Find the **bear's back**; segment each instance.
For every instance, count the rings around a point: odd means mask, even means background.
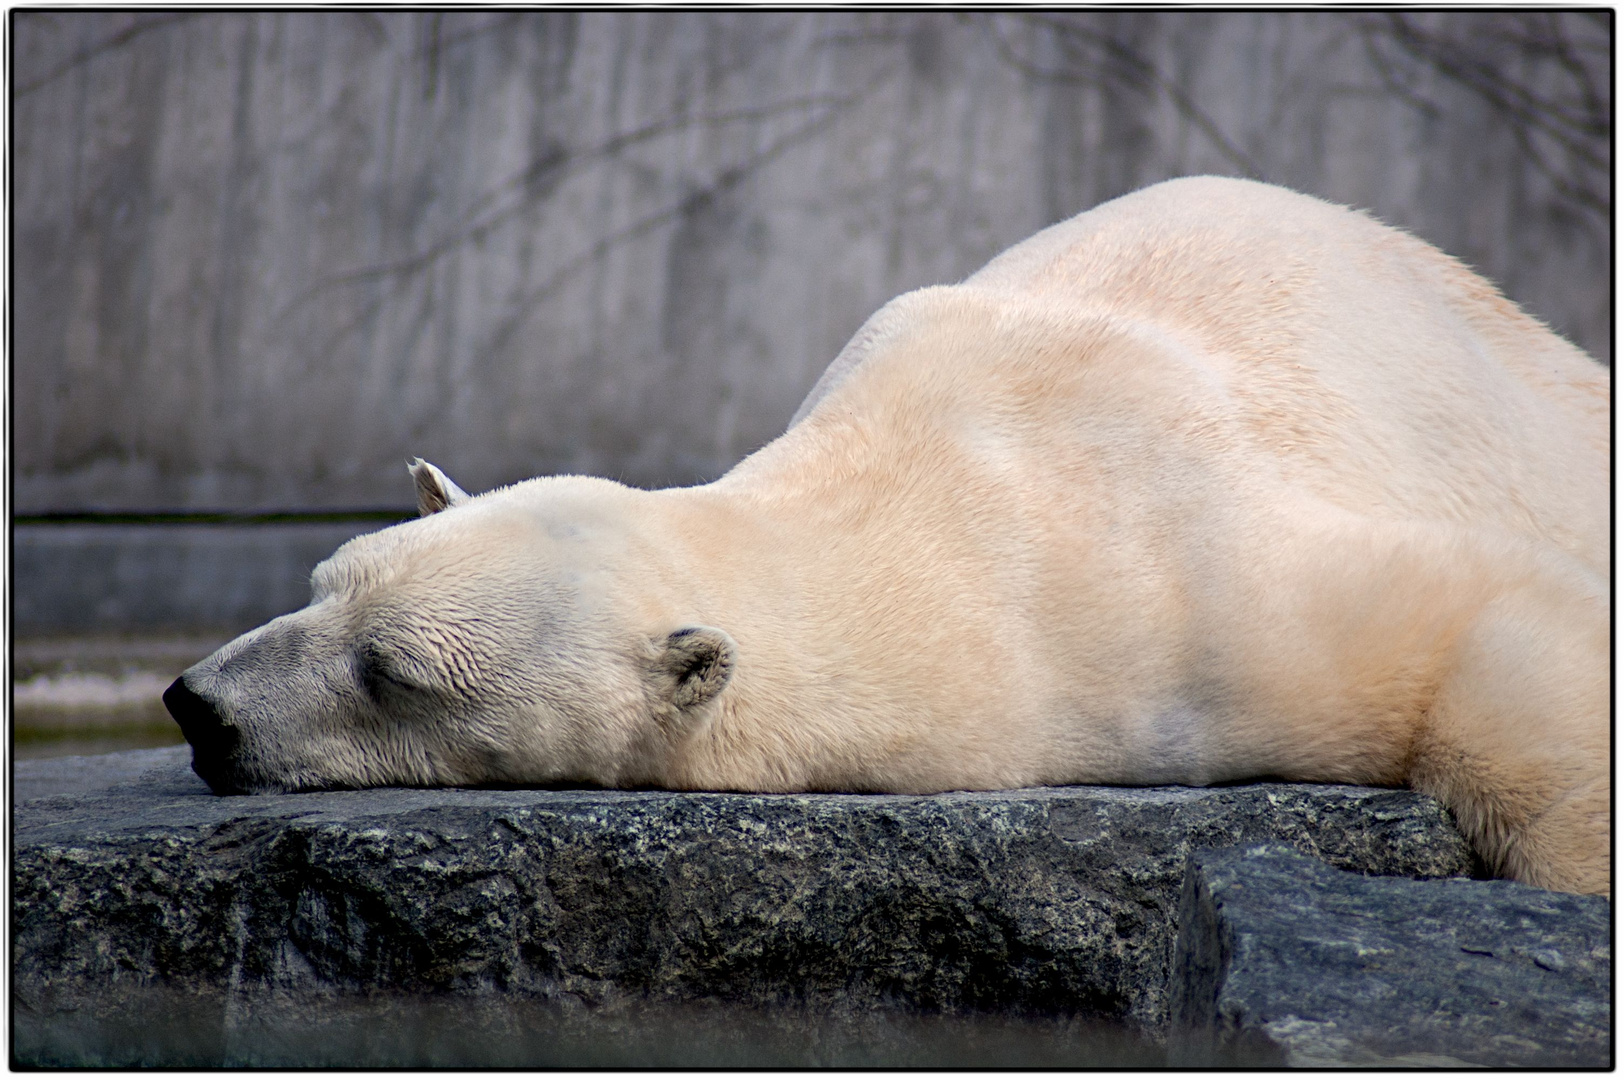
[[[1461,263],[1419,240],[1355,211],[1254,181],[1199,177],[1166,182],[1107,203],[1034,235],[953,288],[1029,310],[1048,309],[1059,323],[1095,316],[1147,329],[1177,343],[1188,364],[1187,386],[1219,387],[1208,403],[1216,421],[1230,426],[1298,488],[1360,514],[1488,527],[1555,543],[1604,575],[1608,564],[1609,375],[1604,368],[1524,313]],[[900,298],[880,311],[853,339],[800,409],[797,422],[863,364],[886,361],[887,343],[927,306]]]

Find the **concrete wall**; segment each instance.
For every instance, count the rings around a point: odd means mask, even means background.
[[[1548,14],[751,12],[50,12],[13,13],[15,218],[14,489],[16,511],[408,506],[406,456],[430,456],[471,490],[564,469],[655,485],[710,479],[779,432],[823,367],[868,313],[901,290],[959,278],[1040,227],[1163,177],[1205,172],[1252,175],[1372,210],[1480,266],[1514,297],[1601,357],[1610,351],[1610,14]]]
[[[20,525],[13,531],[11,611],[17,635],[104,635],[179,631],[216,637],[220,643],[310,601],[309,575],[314,566],[352,536],[384,527],[387,522],[304,522],[267,525],[193,524],[116,524]]]

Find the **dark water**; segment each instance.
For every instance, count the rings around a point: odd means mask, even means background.
[[[13,1012],[15,1063],[47,1067],[622,1067],[932,1067],[1141,1067],[1167,1064],[1162,1047],[1125,1026],[1072,1019],[1031,1019],[981,1015],[956,1017],[882,1011],[837,1017],[799,1007],[764,1009],[722,1005],[627,1003],[599,1008],[488,996],[421,996],[374,994],[202,996],[150,987],[98,1002],[76,1001],[74,1009],[31,1007],[18,1001]]]
[[[174,722],[88,731],[66,730],[44,726],[25,726],[21,721],[14,727],[13,760],[41,760],[71,756],[94,755],[182,744],[183,740]]]
[[[217,631],[205,635],[109,634],[17,639],[12,642],[13,679],[12,748],[14,761],[106,753],[179,744],[182,734],[161,703],[161,692],[183,669],[215,649],[222,638]]]

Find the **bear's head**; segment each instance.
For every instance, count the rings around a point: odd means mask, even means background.
[[[627,520],[627,499],[637,493],[611,481],[578,477],[545,477],[472,498],[420,458],[411,467],[418,491],[419,519],[350,540],[312,572],[312,602],[232,641],[180,675],[163,698],[193,748],[193,768],[218,794],[393,785],[444,786],[582,781],[610,786],[650,782],[673,747],[707,722],[731,676],[737,646],[722,629],[682,622],[658,591],[665,561],[659,544]]]

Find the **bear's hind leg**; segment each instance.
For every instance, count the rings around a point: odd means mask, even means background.
[[[1606,593],[1581,573],[1532,573],[1487,602],[1452,645],[1411,759],[1410,786],[1433,795],[1450,808],[1470,841],[1497,874],[1544,888],[1581,893],[1608,893],[1610,870],[1609,628]]]

